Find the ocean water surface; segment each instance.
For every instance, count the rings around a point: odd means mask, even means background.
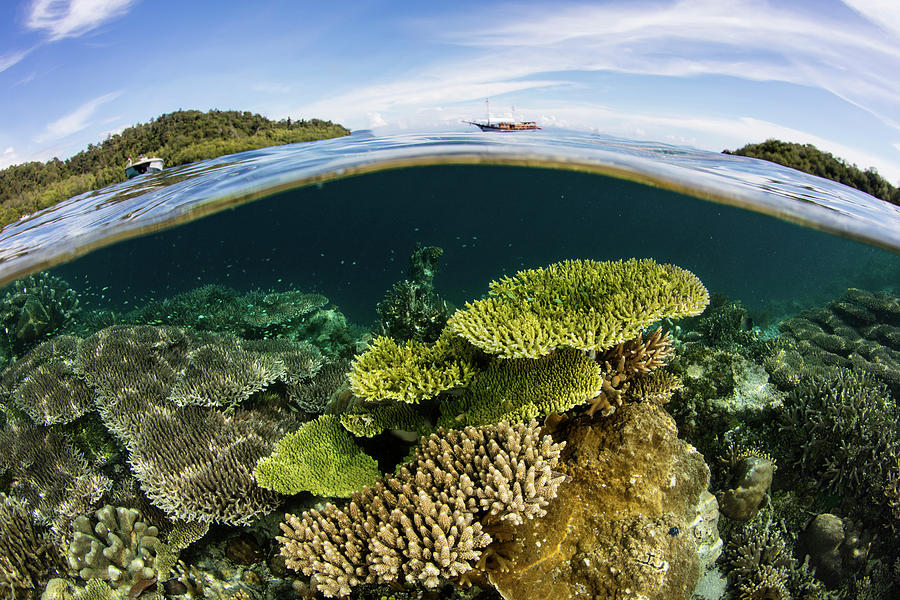
[[[0,546],[11,567],[0,578],[0,591],[13,597],[83,598],[130,597],[277,598],[324,597],[393,598],[893,598],[900,594],[900,409],[900,209],[858,191],[767,162],[673,146],[560,131],[507,133],[355,134],[347,138],[263,149],[171,169],[82,195],[0,231],[3,427],[0,440],[4,533],[22,541]],[[510,493],[472,492],[482,508],[462,510],[436,482],[431,489],[455,521],[419,504],[373,518],[395,533],[355,533],[369,553],[351,551],[346,532],[321,540],[306,509],[329,497],[343,507],[349,494],[408,459],[418,437],[436,435],[434,425],[471,425],[507,441],[530,430],[496,431],[497,421],[529,422],[566,448],[531,462],[500,444],[488,454],[534,470],[528,485],[508,474]],[[476,314],[493,281],[552,272],[538,292],[521,282],[493,296],[542,323],[492,332],[492,312],[476,327],[457,314]],[[610,343],[583,340],[589,312],[608,327]],[[657,300],[657,265],[674,265],[669,301]],[[286,458],[272,452],[297,431],[306,431]],[[378,468],[344,453],[348,444],[378,461]],[[263,478],[257,467],[268,458],[278,476]],[[479,490],[503,485],[468,473]],[[420,450],[418,469],[436,468]],[[593,506],[600,489],[619,491]],[[621,276],[609,292],[596,282]],[[605,441],[579,447],[592,434]],[[617,300],[582,300],[617,293]]]

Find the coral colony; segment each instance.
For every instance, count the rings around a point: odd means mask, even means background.
[[[900,379],[900,301],[889,294],[850,289],[845,298],[786,320],[769,336],[750,326],[739,303],[711,298],[698,277],[681,268],[648,260],[568,260],[493,281],[487,295],[454,310],[433,285],[441,249],[418,246],[410,259],[408,278],[394,285],[377,308],[380,321],[372,333],[352,325],[324,296],[297,291],[240,293],[222,286],[207,286],[124,313],[88,311],[65,281],[47,274],[17,281],[0,303],[3,324],[0,451],[0,597],[21,600],[360,598],[558,599],[819,598],[890,598],[897,591],[900,557],[891,537],[900,521],[900,413],[894,401]]]

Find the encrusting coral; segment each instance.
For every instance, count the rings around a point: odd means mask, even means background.
[[[412,463],[400,467],[395,475],[353,494],[348,505],[342,509],[330,503],[322,511],[312,510],[300,516],[288,515],[279,538],[287,566],[312,577],[314,586],[329,598],[348,594],[359,584],[397,581],[434,588],[444,579],[458,578],[473,569],[491,539],[490,526],[515,525],[544,514],[548,503],[555,495],[563,478],[554,472],[562,446],[537,433],[536,422],[516,425],[503,424],[449,431],[441,430],[421,440]]]
[[[322,415],[315,420],[306,423],[297,431],[287,435],[277,442],[270,456],[260,459],[254,471],[254,477],[261,486],[285,494],[296,494],[304,490],[322,496],[347,497],[353,492],[374,484],[380,475],[377,462],[363,451],[341,426],[339,417],[332,415]]]
[[[82,515],[74,520],[74,535],[67,554],[69,564],[83,580],[100,579],[110,582],[112,586],[130,591],[143,583],[147,585],[156,579],[155,558],[159,541],[157,528],[144,522],[138,510],[106,505],[90,516]]]
[[[79,338],[71,336],[58,336],[35,347],[4,371],[0,380],[0,390],[37,425],[49,425],[71,422],[94,408],[93,393],[89,386],[74,373],[75,360]]]
[[[628,403],[607,418],[591,418],[586,415],[558,418],[548,423],[555,439],[566,439],[557,469],[568,477],[542,518],[525,522],[489,548],[484,566],[491,581],[506,600],[549,598],[564,600],[619,600],[624,598],[666,600],[690,598],[702,571],[719,556],[720,545],[715,524],[717,515],[715,499],[706,491],[710,475],[702,457],[693,447],[678,439],[675,423],[662,407],[654,403],[640,405]]]
[[[507,358],[539,358],[559,347],[569,347],[586,351],[602,351],[637,337],[645,328],[662,319],[697,315],[703,311],[709,300],[708,292],[696,276],[688,271],[672,265],[661,265],[650,259],[632,260],[625,261],[567,260],[544,268],[520,271],[514,276],[491,282],[489,298],[467,303],[466,308],[457,311],[448,321],[448,328],[485,352]]]

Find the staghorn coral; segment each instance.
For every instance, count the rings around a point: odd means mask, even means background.
[[[481,373],[461,396],[442,401],[439,425],[446,427],[456,427],[464,425],[484,425],[505,420],[512,422],[526,421],[556,412],[561,413],[595,398],[602,390],[599,365],[581,352],[566,348],[562,348],[540,359],[519,359],[497,360]]]
[[[625,404],[609,418],[592,419],[583,414],[555,423],[554,438],[567,440],[557,468],[568,477],[544,517],[524,523],[487,550],[494,557],[484,565],[490,580],[506,600],[549,598],[564,600],[617,600],[625,598],[660,600],[688,598],[703,571],[719,554],[715,499],[706,491],[710,473],[696,449],[678,439],[675,423],[660,405],[652,404]]]
[[[64,565],[53,544],[36,531],[26,508],[22,503],[0,493],[0,597],[15,600],[25,600],[31,597],[32,590],[40,589],[53,577],[64,572]]]
[[[885,483],[891,480],[891,466],[900,454],[900,436],[896,424],[900,418],[900,410],[884,385],[870,373],[844,369],[838,369],[821,377],[804,377],[796,388],[789,393],[779,414],[779,430],[786,436],[785,446],[793,454],[795,467],[817,474],[816,482],[821,489],[867,500],[875,504],[884,504]]]
[[[348,507],[341,509],[330,503],[322,511],[312,510],[299,517],[288,515],[279,540],[287,566],[313,577],[314,586],[329,598],[350,593],[353,588],[364,583],[399,581],[434,588],[444,579],[460,577],[470,571],[492,539],[484,527],[518,524],[544,514],[549,501],[555,496],[562,478],[553,472],[562,446],[536,433],[536,422],[527,424],[474,427],[450,431],[441,430],[422,440],[411,463],[400,467],[395,475],[353,494]]]
[[[82,515],[74,520],[74,535],[67,553],[69,565],[84,580],[99,579],[110,582],[113,587],[131,591],[136,585],[143,589],[142,583],[154,581],[157,575],[155,565],[156,550],[159,543],[157,528],[144,522],[140,511],[106,505],[90,516]]]
[[[71,422],[93,409],[93,392],[87,384],[75,375],[74,366],[79,338],[68,336],[58,336],[35,347],[4,371],[0,380],[0,387],[6,395],[38,425],[48,425]]]
[[[339,418],[333,415],[321,415],[316,420],[305,423],[298,431],[288,434],[276,443],[271,455],[259,460],[254,471],[254,476],[259,485],[282,494],[296,494],[304,490],[320,496],[349,497],[354,492],[368,485],[373,485],[380,475],[377,462],[362,451],[342,427]]]
[[[3,333],[5,346],[15,354],[21,355],[32,346],[66,326],[79,311],[78,295],[64,280],[46,273],[37,273],[16,281],[9,285],[6,294],[0,302],[0,329]]]
[[[844,299],[830,302],[826,307],[806,310],[780,324],[781,330],[793,340],[807,367],[850,367],[872,374],[887,384],[895,396],[900,395],[900,298],[884,292],[877,293],[851,288],[846,291]]]
[[[774,600],[789,600],[791,596],[789,586],[795,563],[783,534],[770,526],[772,522],[768,521],[757,521],[739,530],[727,543],[725,555],[730,584],[736,591],[741,600],[769,599]]]
[[[643,329],[664,318],[676,318],[700,314],[708,303],[708,292],[695,275],[672,265],[661,265],[649,259],[632,261],[603,262],[586,260],[571,260],[553,264],[545,268],[524,271],[491,283],[490,298],[470,302],[448,320],[448,329],[486,352],[508,358],[538,358],[559,347],[569,347],[587,351],[602,351],[637,337]]]
[[[436,247],[423,247],[418,243],[409,259],[409,267],[406,279],[396,283],[377,306],[382,334],[397,340],[415,340],[428,343],[436,341],[440,335],[452,311],[451,306],[434,292],[433,280],[437,272],[437,261],[443,253],[443,249]]]
[[[350,387],[355,395],[372,401],[393,400],[414,403],[434,397],[440,393],[455,388],[464,387],[470,383],[476,372],[462,340],[456,339],[446,332],[431,346],[412,340],[402,345],[387,337],[377,337],[366,351],[354,359],[349,374]]]

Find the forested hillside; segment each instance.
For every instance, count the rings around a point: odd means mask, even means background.
[[[136,158],[141,154],[163,158],[166,168],[237,152],[270,146],[342,136],[351,133],[343,126],[317,119],[296,121],[289,120],[273,121],[251,112],[182,110],[163,115],[148,123],[130,127],[96,145],[92,144],[85,150],[64,161],[55,159],[45,162],[33,162],[12,166],[0,171],[0,227],[25,215],[55,204],[74,195],[125,180],[124,169],[128,157]]]
[[[809,144],[804,145],[771,139],[759,144],[750,144],[733,151],[725,150],[724,153],[758,158],[770,161],[818,176],[836,181],[897,205],[900,205],[900,189],[894,187],[871,168],[863,170]]]

